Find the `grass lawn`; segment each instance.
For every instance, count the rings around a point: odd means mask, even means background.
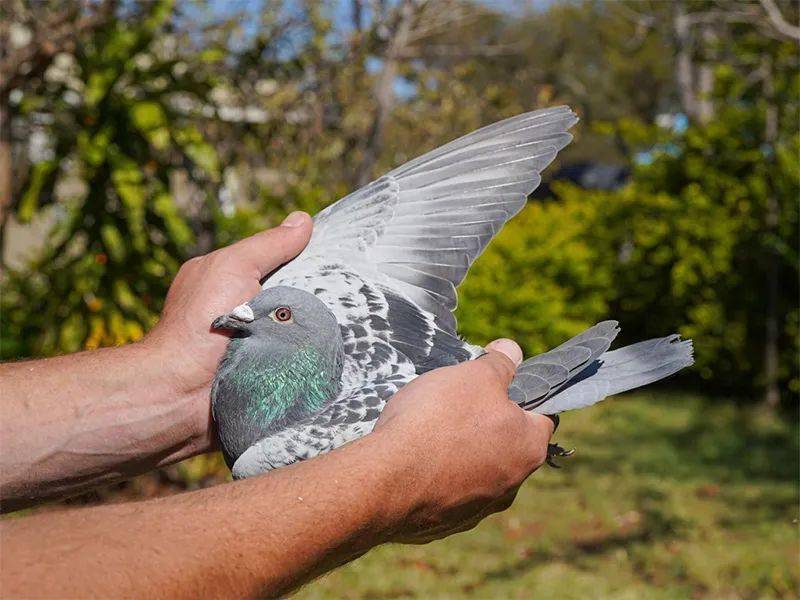
[[[564,416],[556,440],[578,450],[560,471],[544,467],[523,486],[512,509],[490,518],[473,531],[424,546],[385,546],[302,589],[297,598],[560,598],[797,598],[800,579],[798,540],[799,464],[798,427],[790,422],[722,400],[711,401],[691,395],[634,394],[618,397],[591,409]]]

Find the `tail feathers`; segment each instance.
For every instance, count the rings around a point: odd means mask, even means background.
[[[591,406],[609,396],[640,387],[664,378],[693,363],[693,349],[691,340],[681,341],[678,334],[666,337],[645,341],[602,354],[599,358],[543,401],[529,408],[534,412],[551,415],[570,410]]]
[[[510,398],[524,408],[530,410],[544,402],[594,362],[607,350],[619,331],[618,323],[614,321],[604,321],[581,333],[553,350],[525,361],[520,365],[509,389]]]

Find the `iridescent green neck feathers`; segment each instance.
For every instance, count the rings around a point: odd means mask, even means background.
[[[220,366],[212,393],[214,415],[224,455],[229,466],[251,445],[275,432],[291,426],[320,412],[337,397],[340,389],[343,360],[342,338],[337,338],[324,349],[309,343],[279,349],[273,344],[266,344],[252,338],[233,339]]]
[[[329,360],[325,360],[314,347],[297,350],[276,362],[253,361],[249,368],[238,368],[230,374],[230,382],[238,395],[249,399],[246,408],[247,416],[255,426],[268,426],[284,419],[290,411],[308,414],[317,412],[338,390],[338,381],[339,373],[333,373]]]

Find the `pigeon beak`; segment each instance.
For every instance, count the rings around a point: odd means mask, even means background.
[[[246,303],[238,306],[229,313],[221,316],[215,319],[212,324],[212,328],[217,329],[223,328],[237,330],[246,330],[248,324],[254,321],[255,317],[252,308]]]

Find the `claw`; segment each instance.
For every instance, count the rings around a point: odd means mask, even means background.
[[[575,449],[566,450],[562,447],[557,444],[552,444],[548,444],[546,463],[550,466],[554,468],[561,468],[561,466],[554,462],[553,457],[568,457],[574,455]]]

